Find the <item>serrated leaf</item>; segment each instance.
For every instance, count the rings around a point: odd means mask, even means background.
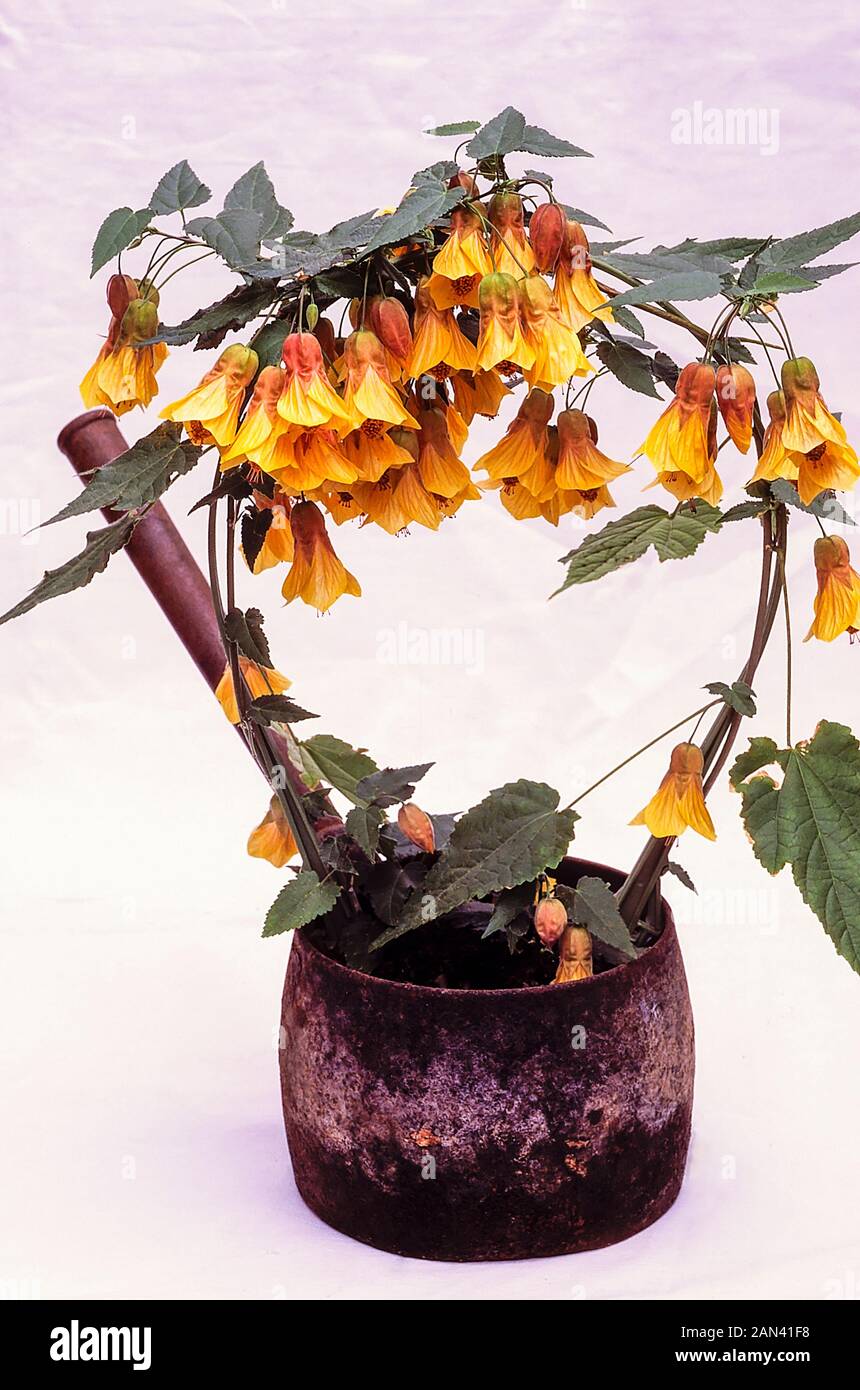
[[[535,882],[527,882],[511,889],[504,890],[498,894],[492,915],[482,935],[482,940],[504,929],[507,935],[509,948],[513,950],[518,940],[525,934],[531,923],[527,913],[533,902],[535,893]]]
[[[753,255],[762,245],[762,238],[727,237],[708,241],[700,241],[696,238],[689,238],[673,247],[663,248],[667,253],[683,254],[698,253],[708,256],[717,256],[724,257],[734,263]]]
[[[809,514],[831,522],[849,525],[857,525],[854,520],[841,504],[833,491],[819,494],[810,504],[803,503],[794,484],[787,480],[779,478],[771,482],[771,490],[778,501]]]
[[[154,215],[166,215],[198,206],[206,202],[211,195],[211,191],[198,177],[186,160],[181,160],[163,175],[156,187],[150,200],[149,208]]]
[[[111,557],[125,546],[132,535],[136,522],[135,518],[123,516],[104,528],[87,534],[87,544],[81,552],[54,570],[49,570],[27,596],[0,618],[0,625],[31,610],[41,603],[85,586],[99,573],[105,569]]]
[[[698,892],[692,879],[688,872],[681,865],[674,861],[669,860],[666,864],[666,871],[670,873],[692,892],[697,894]]]
[[[395,925],[413,889],[413,882],[396,860],[384,860],[374,865],[372,869],[362,877],[362,887],[368,892],[376,916],[391,929],[372,943],[371,949],[376,950],[387,940],[399,935]]]
[[[366,253],[391,245],[395,245],[417,235],[430,224],[451,210],[466,194],[462,187],[447,189],[443,184],[427,182],[412,189],[405,197],[395,212],[385,217],[365,248]]]
[[[645,338],[645,330],[640,320],[634,315],[630,309],[623,306],[619,307],[615,306],[613,310],[613,316],[617,322],[619,324],[644,342]]]
[[[262,325],[253,335],[247,344],[256,352],[258,359],[258,371],[269,365],[280,365],[282,358],[284,341],[287,331],[287,327],[283,320],[275,318]]]
[[[520,141],[512,149],[547,158],[582,157],[592,157],[587,151],[553,135],[540,127],[526,124]]]
[[[754,498],[747,501],[736,504],[723,514],[721,525],[732,522],[759,516],[769,509],[769,505],[765,499]]]
[[[626,924],[619,911],[615,896],[607,883],[595,877],[583,877],[577,882],[571,915],[575,923],[586,927],[597,938],[619,952],[627,960],[635,959],[637,953]]]
[[[770,295],[811,289],[817,286],[815,280],[784,272],[767,271],[758,276],[748,292],[754,295]]]
[[[567,204],[561,204],[570,219],[585,225],[598,228],[611,234],[611,228],[595,216],[585,211]],[[606,244],[606,246],[619,247],[629,244],[638,238],[634,238],[625,240]]]
[[[273,669],[273,664],[264,628],[263,614],[257,608],[250,608],[244,612],[237,608],[229,611],[225,616],[224,625],[227,637],[236,644],[240,652],[257,665],[269,669]]]
[[[777,874],[787,863],[804,900],[820,920],[836,948],[855,970],[860,971],[860,746],[849,728],[822,720],[809,743],[778,750],[771,739],[754,739],[748,752],[737,759],[729,777],[742,798],[742,817],[757,857],[770,874]],[[784,770],[781,786],[760,768],[775,763]]]
[[[712,682],[703,687],[707,691],[721,698],[727,706],[744,716],[751,717],[756,714],[754,691],[744,681],[736,681],[730,686],[724,682]]]
[[[260,212],[247,209],[233,208],[226,209],[215,216],[204,216],[193,220],[187,224],[188,234],[201,237],[231,268],[252,274],[260,247],[262,219]]]
[[[274,291],[254,285],[242,285],[220,300],[205,308],[198,310],[187,319],[174,326],[161,326],[151,342],[163,342],[172,346],[184,345],[199,336],[196,349],[217,347],[227,332],[237,330],[255,318],[271,305]]]
[[[356,806],[351,809],[346,817],[345,824],[347,832],[356,841],[367,856],[372,858],[378,847],[381,827],[385,821],[385,813],[381,808],[373,806],[367,807]]]
[[[387,768],[376,771],[361,779],[357,785],[356,792],[361,801],[374,804],[381,807],[389,807],[408,800],[415,791],[415,784],[422,779],[434,764],[430,763],[399,768]]]
[[[260,161],[239,178],[225,197],[224,209],[245,209],[259,213],[261,219],[260,238],[281,237],[291,230],[294,220],[291,212],[280,205],[276,196],[274,187],[262,161]]]
[[[315,871],[304,870],[283,887],[266,915],[263,933],[264,939],[303,927],[332,909],[341,891],[339,884],[331,878],[321,882]]]
[[[136,509],[159,498],[177,478],[189,472],[199,461],[201,448],[182,438],[182,425],[165,422],[117,457],[97,470],[81,493],[47,521],[45,525],[107,507],[122,511]]]
[[[718,273],[706,271],[685,271],[666,275],[647,284],[630,288],[607,302],[613,309],[617,305],[651,304],[668,301],[677,302],[697,301],[717,296],[721,293],[721,281]]]
[[[557,866],[572,839],[577,813],[571,810],[558,811],[559,794],[547,785],[523,779],[496,789],[457,822],[448,845],[410,899],[397,926],[379,938],[378,946],[448,912],[473,898],[484,898],[493,892],[534,879],[543,870]]]
[[[363,750],[356,749],[332,735],[320,734],[300,743],[299,749],[308,785],[313,787],[321,780],[325,781],[357,805],[363,805],[363,799],[356,793],[359,781],[377,770],[376,762]]]
[[[480,121],[461,121],[443,124],[439,126],[427,129],[423,133],[433,136],[447,136],[471,134],[477,131],[480,127]]]
[[[638,558],[653,546],[660,561],[683,558],[693,554],[708,534],[718,528],[722,520],[720,510],[698,500],[694,510],[682,509],[671,515],[656,505],[642,507],[607,525],[600,532],[588,536],[583,543],[559,561],[570,565],[564,584],[555,593],[560,593],[575,584],[591,582]]]
[[[522,147],[520,143],[526,128],[525,118],[520,112],[509,106],[480,128],[466,147],[466,153],[476,161],[505,155]]]
[[[796,267],[814,260],[854,236],[860,229],[860,213],[856,213],[810,231],[777,241],[770,246],[767,259],[772,266]]]
[[[317,715],[304,709],[283,693],[257,697],[251,701],[248,710],[249,717],[255,722],[265,726],[276,724],[291,724],[318,717]]]
[[[651,371],[649,358],[637,348],[612,340],[604,340],[597,345],[596,354],[603,365],[620,381],[630,389],[660,399]]]
[[[129,246],[140,234],[148,224],[152,215],[150,208],[134,211],[126,206],[112,211],[101,224],[93,245],[90,278],[106,264]]]

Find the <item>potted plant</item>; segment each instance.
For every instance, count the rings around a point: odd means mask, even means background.
[[[247,848],[288,875],[265,920],[263,936],[295,931],[284,990],[281,1051],[284,1115],[297,1183],[306,1202],[331,1225],[381,1248],[434,1259],[510,1258],[584,1250],[622,1239],[654,1221],[674,1201],[683,1179],[693,1096],[693,1030],[683,964],[660,879],[669,871],[691,884],[670,853],[685,830],[716,838],[705,798],[726,765],[743,719],[755,713],[754,678],[774,623],[783,614],[788,641],[784,739],[754,737],[729,772],[756,856],[772,874],[789,864],[803,899],[855,969],[860,945],[860,748],[847,727],[825,721],[797,742],[791,724],[791,622],[785,563],[790,514],[815,532],[811,640],[851,639],[860,625],[860,583],[839,527],[853,522],[835,495],[853,489],[860,466],[839,419],[824,403],[815,366],[793,347],[782,299],[847,268],[815,264],[860,228],[860,214],[787,239],[729,237],[633,252],[616,240],[590,244],[583,225],[609,230],[560,200],[551,174],[518,165],[585,154],[509,108],[487,123],[457,122],[429,133],[459,142],[452,155],[415,174],[398,206],[353,217],[320,236],[295,230],[262,163],[237,179],[219,212],[197,213],[212,196],[185,160],[167,171],[144,209],[120,208],[104,219],[93,248],[92,274],[111,264],[108,334],[81,387],[89,413],[67,427],[60,441],[87,485],[52,521],[103,509],[109,518],[69,563],[49,573],[2,621],[88,582],[126,548],[205,674],[272,792]],[[704,684],[709,697],[635,751],[621,746],[619,766],[674,734],[664,779],[635,818],[651,835],[629,874],[567,857],[587,787],[570,799],[527,777],[497,788],[464,814],[428,814],[417,789],[431,763],[391,769],[329,733],[304,733],[315,716],[296,702],[272,652],[262,613],[238,602],[236,548],[251,572],[284,565],[283,597],[321,610],[359,593],[360,558],[363,527],[436,529],[487,495],[518,519],[589,523],[589,535],[565,555],[560,594],[655,551],[661,561],[686,559],[726,526],[756,526],[762,539],[756,613],[743,667]],[[598,383],[611,380],[661,401],[633,464],[610,458],[600,445]],[[205,370],[146,437],[125,449],[113,418],[153,401],[167,350],[190,343],[208,353]],[[158,501],[173,481],[207,457],[213,476],[198,505],[208,516],[209,579],[201,577]],[[160,321],[170,279],[197,260],[219,256],[239,280],[224,298],[172,327]],[[667,497],[613,519],[612,481],[634,467]],[[642,316],[687,330],[691,360],[679,364],[646,338]],[[751,451],[747,485],[721,509],[720,450]],[[468,466],[463,457],[474,416],[506,419],[493,446]],[[709,327],[678,306],[719,299]],[[756,372],[773,375],[764,424]]]

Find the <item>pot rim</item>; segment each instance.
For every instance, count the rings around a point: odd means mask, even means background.
[[[356,970],[335,960],[320,949],[299,929],[291,946],[291,952],[297,946],[312,953],[330,970],[360,982],[368,982],[374,986],[401,992],[439,997],[494,1000],[514,996],[538,996],[551,991],[557,996],[560,991],[599,987],[600,983],[619,972],[634,969],[677,941],[676,928],[671,906],[662,898],[663,930],[655,942],[644,948],[634,960],[622,963],[581,980],[562,983],[488,989],[464,988],[460,989],[391,980]],[[605,864],[566,855],[556,868],[566,863],[575,863],[607,874],[614,878],[621,872]]]

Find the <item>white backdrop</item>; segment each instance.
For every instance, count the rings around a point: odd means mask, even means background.
[[[122,556],[90,588],[4,628],[2,1036],[4,1141],[0,1149],[0,1287],[11,1296],[423,1298],[855,1297],[860,1286],[860,1224],[852,1172],[860,1138],[857,1099],[860,985],[786,879],[770,880],[753,860],[727,786],[713,796],[718,843],[684,840],[676,853],[701,888],[697,899],[672,883],[699,1036],[691,1167],[679,1203],[658,1225],[617,1249],[525,1265],[433,1266],[376,1253],[330,1231],[306,1211],[293,1188],[279,1114],[276,1032],[287,941],[258,939],[279,875],[244,854],[244,839],[265,808],[267,791],[131,567]],[[162,171],[184,156],[218,195],[261,157],[300,225],[322,230],[347,215],[398,200],[412,171],[448,150],[418,132],[434,122],[492,115],[508,102],[597,156],[557,167],[560,194],[646,246],[690,235],[792,233],[854,211],[842,171],[856,166],[859,120],[850,105],[850,11],[815,15],[797,1],[724,10],[591,0],[517,6],[329,3],[322,14],[288,2],[51,5],[13,0],[2,30],[7,223],[3,248],[3,609],[83,541],[84,521],[23,537],[77,489],[53,439],[80,407],[76,387],[104,332],[103,276],[87,281],[92,236],[108,209],[144,203]],[[506,778],[545,778],[568,798],[643,740],[697,705],[705,681],[734,678],[743,661],[757,582],[756,525],[708,540],[695,563],[658,565],[654,559],[546,603],[561,574],[556,560],[582,532],[514,521],[488,500],[440,529],[400,539],[342,528],[335,541],[366,596],[342,600],[327,619],[280,605],[276,574],[244,583],[243,596],[266,609],[277,663],[327,729],[394,764],[436,758],[421,795],[431,810],[463,809]],[[856,444],[856,278],[790,301],[794,341],[818,363],[830,406],[842,409]],[[664,770],[663,745],[584,802],[578,851],[628,867],[644,837],[626,825]],[[857,724],[856,653],[845,643],[797,645],[795,733],[810,735],[819,716]],[[778,112],[778,149],[672,143],[673,113],[696,104]],[[606,452],[622,459],[640,442],[657,404],[610,386],[591,395]],[[390,634],[459,634],[467,657],[455,666],[385,661]],[[163,317],[173,323],[232,283],[208,264],[171,283]],[[783,657],[778,633],[759,676],[759,733],[783,734]],[[798,636],[806,629],[814,586],[811,524],[796,519],[791,570]],[[204,523],[184,515],[209,482],[193,475],[174,486],[167,503],[199,556]],[[209,361],[177,352],[161,372],[161,400],[177,397]],[[748,465],[726,449],[724,474],[737,495]],[[629,508],[647,477],[642,463],[616,493]],[[137,412],[122,423],[130,440],[153,426]],[[653,338],[681,355],[683,339],[648,326]],[[496,427],[482,426],[468,443],[471,460]]]

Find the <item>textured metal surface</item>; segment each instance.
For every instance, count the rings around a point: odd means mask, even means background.
[[[526,1258],[588,1250],[617,1242],[648,1226],[667,1210],[681,1189],[689,1140],[694,1072],[693,1027],[686,978],[669,907],[662,936],[636,960],[579,983],[515,990],[451,990],[407,985],[367,977],[329,960],[299,932],[291,952],[283,997],[281,1071],[286,1130],[298,1189],[307,1205],[328,1224],[358,1240],[405,1256],[458,1261]],[[596,871],[617,885],[619,876],[601,866],[569,860],[563,878]]]

